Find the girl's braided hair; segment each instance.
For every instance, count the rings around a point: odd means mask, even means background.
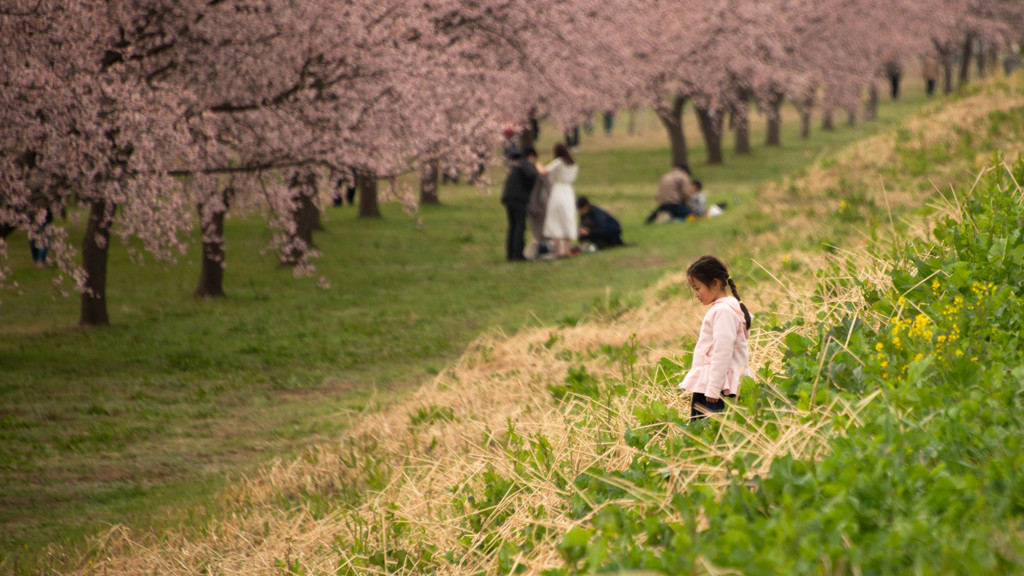
[[[741,300],[735,284],[724,263],[714,256],[704,255],[697,260],[687,268],[687,276],[693,278],[710,287],[712,286],[714,280],[720,281],[723,287],[728,285],[734,297],[739,301]],[[745,305],[740,301],[740,306],[743,313],[747,330],[751,329],[752,317]]]

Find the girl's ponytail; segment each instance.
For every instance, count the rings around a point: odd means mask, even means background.
[[[727,277],[727,282],[733,295],[740,303],[740,307],[743,312],[747,330],[750,329],[752,322],[752,317],[747,308],[742,302],[737,290],[736,285],[731,276]]]
[[[706,285],[711,287],[713,280],[718,280],[722,282],[723,289],[728,284],[733,296],[740,302],[740,307],[743,313],[747,330],[749,330],[752,324],[752,317],[746,306],[742,303],[735,284],[728,272],[724,264],[718,259],[712,256],[702,256],[687,269],[687,276],[694,278]]]

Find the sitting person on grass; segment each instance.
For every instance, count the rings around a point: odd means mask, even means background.
[[[694,179],[691,183],[691,197],[693,201],[694,216],[702,218],[714,218],[722,215],[728,206],[728,202],[719,202],[712,205],[708,205],[707,196],[703,189],[701,181]]]
[[[648,216],[644,224],[649,224],[655,221],[661,213],[669,214],[670,219],[686,219],[693,211],[691,204],[691,187],[690,180],[691,176],[688,166],[681,164],[674,167],[660,179],[655,199],[659,206]]]
[[[599,249],[624,245],[621,237],[622,231],[619,222],[605,210],[591,204],[586,196],[580,196],[575,203],[580,216],[579,241],[584,242],[589,242]]]
[[[699,180],[693,179],[690,184],[690,198],[694,216],[702,217],[707,215],[707,197],[703,190],[702,182]]]

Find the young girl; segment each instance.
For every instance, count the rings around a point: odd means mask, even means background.
[[[687,281],[701,303],[710,307],[703,320],[698,341],[694,349],[691,369],[679,387],[692,393],[691,421],[705,417],[707,413],[722,411],[725,407],[722,397],[735,397],[739,390],[741,377],[749,372],[747,366],[749,353],[747,341],[752,318],[748,310],[740,301],[736,286],[723,263],[713,256],[702,256],[687,269]],[[727,293],[727,287],[731,290],[732,296]]]

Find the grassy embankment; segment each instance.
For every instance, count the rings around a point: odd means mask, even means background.
[[[610,569],[709,574],[728,566],[750,573],[1005,573],[1021,566],[1019,458],[1019,286],[1024,252],[1018,228],[1023,190],[998,166],[995,179],[973,187],[974,176],[998,151],[1014,157],[1023,151],[1024,87],[1019,76],[1012,82],[995,83],[821,161],[794,176],[759,188],[760,208],[745,213],[735,241],[719,249],[736,267],[741,287],[759,314],[752,340],[752,362],[763,380],[750,384],[726,418],[691,426],[684,421],[688,403],[674,388],[704,310],[679,290],[681,274],[669,274],[627,306],[591,313],[583,323],[527,327],[512,336],[486,335],[412,398],[358,420],[338,441],[317,445],[225,492],[236,514],[205,525],[162,534],[120,529],[96,545],[85,573],[426,573],[571,573]]]
[[[756,147],[753,157],[727,159],[725,167],[703,167],[701,149],[692,150],[695,173],[704,180],[714,201],[729,200],[733,207],[725,219],[686,226],[642,227],[656,180],[669,162],[661,130],[649,117],[642,136],[586,139],[579,159],[584,170],[578,190],[619,215],[635,247],[562,263],[509,266],[500,261],[505,218],[495,198],[462,186],[442,189],[442,206],[422,210],[422,228],[387,204],[383,221],[358,221],[348,209],[331,209],[318,243],[324,254],[317,266],[333,287],[324,291],[309,280],[295,280],[260,251],[268,236],[257,219],[232,220],[228,227],[228,301],[204,302],[190,298],[196,272],[194,253],[177,264],[150,263],[144,268],[132,268],[120,248],[113,250],[109,294],[114,326],[97,331],[74,328],[77,301],[54,299],[47,286],[51,271],[30,269],[26,252],[12,250],[23,295],[6,296],[2,310],[3,482],[4,567],[62,566],[62,557],[45,558],[44,543],[73,544],[108,523],[124,523],[145,529],[187,523],[204,526],[206,514],[220,512],[214,496],[236,474],[256,470],[264,460],[340,434],[358,415],[399,398],[438,371],[482,331],[514,331],[524,326],[574,322],[582,316],[613,316],[638,303],[640,290],[705,251],[743,252],[749,230],[777,226],[753,200],[756,185],[810,164],[827,153],[903,119],[923,102],[919,89],[900,102],[883,104],[879,121],[798,141],[793,122],[787,123],[781,150]],[[11,237],[15,249],[24,237]]]

